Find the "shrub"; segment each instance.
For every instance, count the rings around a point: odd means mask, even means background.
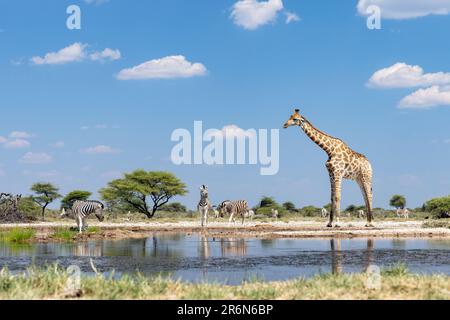
[[[450,217],[449,215],[450,211],[450,196],[445,197],[432,199],[426,202],[424,206],[426,212],[429,212],[433,214],[437,218],[446,218]]]

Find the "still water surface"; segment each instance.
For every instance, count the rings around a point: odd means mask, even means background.
[[[25,270],[31,264],[43,266],[57,262],[62,266],[79,265],[84,272],[92,272],[90,265],[91,258],[99,271],[108,273],[114,270],[116,276],[126,273],[134,273],[138,271],[146,275],[168,274],[175,279],[194,282],[217,282],[231,284],[240,284],[243,280],[260,279],[270,281],[312,276],[321,273],[363,272],[369,265],[374,264],[381,267],[403,262],[414,273],[441,273],[450,275],[450,240],[416,239],[258,239],[243,239],[235,238],[223,239],[203,237],[195,234],[152,234],[149,238],[114,241],[103,240],[84,243],[54,243],[23,245],[0,244],[0,267],[6,266],[13,272]]]

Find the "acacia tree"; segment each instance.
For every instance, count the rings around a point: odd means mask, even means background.
[[[108,202],[114,202],[120,205],[131,207],[144,214],[149,218],[153,218],[155,214],[159,209],[170,201],[173,197],[187,194],[186,185],[174,175],[168,172],[149,172],[142,170],[138,170],[131,173],[125,174],[124,178],[111,181],[106,188],[99,191],[102,199]]]
[[[291,202],[286,202],[282,204],[283,208],[288,211],[291,211],[292,212],[296,210],[295,204]]]
[[[395,195],[391,198],[390,202],[390,206],[394,207],[397,209],[404,209],[406,206],[406,199],[404,196],[400,195]]]
[[[260,203],[260,207],[262,208],[267,207],[272,207],[279,206],[278,203],[271,197],[265,196],[261,199]]]
[[[64,209],[71,209],[75,201],[85,201],[89,199],[91,197],[92,193],[88,191],[79,190],[75,190],[73,191],[68,193],[61,201],[61,208]]]
[[[45,217],[45,212],[48,205],[62,196],[58,193],[59,189],[55,186],[50,183],[35,183],[30,189],[35,193],[32,198],[42,209],[41,213],[43,221]]]

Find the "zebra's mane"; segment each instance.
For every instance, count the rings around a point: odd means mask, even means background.
[[[102,208],[103,210],[104,208],[104,204],[102,202],[95,200],[84,200],[86,201],[79,200],[75,201],[77,202],[90,203],[94,203],[99,204]]]

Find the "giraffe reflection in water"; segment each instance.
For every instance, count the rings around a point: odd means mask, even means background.
[[[89,242],[85,243],[78,243],[71,247],[70,249],[71,255],[81,257],[100,257],[104,256],[103,244],[100,242]]]
[[[248,247],[246,239],[225,238],[227,239],[221,239],[221,252],[223,257],[232,256],[243,256],[241,257],[247,256],[248,252]]]
[[[339,275],[343,273],[343,262],[345,262],[345,258],[342,252],[342,239],[330,239],[330,247],[332,256],[331,263],[331,270],[333,275]],[[365,251],[365,256],[366,254],[365,261],[364,266],[365,266],[364,270],[366,270],[373,264],[374,260],[373,252],[374,246],[374,239],[367,239],[367,247]]]

